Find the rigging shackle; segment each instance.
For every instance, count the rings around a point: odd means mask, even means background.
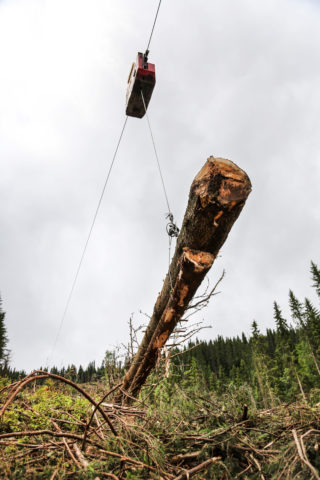
[[[169,237],[178,237],[179,235],[179,229],[175,223],[174,222],[174,218],[172,213],[170,211],[165,218],[169,219],[169,222],[166,227],[166,230]]]

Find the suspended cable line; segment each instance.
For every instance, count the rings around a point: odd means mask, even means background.
[[[149,50],[150,45],[152,37],[154,30],[158,15],[161,3],[162,0],[160,0],[158,6],[155,17],[151,32],[149,39],[148,45],[146,49],[146,52],[150,51]]]
[[[141,95],[143,103],[148,124],[152,142],[155,155],[160,176],[166,203],[167,205],[168,212],[170,215],[171,211],[167,193],[161,168],[159,159],[153,135],[146,106],[144,96],[142,90],[141,91]]]
[[[154,150],[160,177],[167,206],[168,210],[167,218],[170,220],[167,226],[167,232],[170,237],[177,237],[179,233],[179,229],[174,222],[174,217],[170,207],[166,188],[163,176],[159,159],[152,130],[145,102],[144,95],[141,89],[141,95],[144,107],[148,125]]]
[[[143,103],[145,109],[145,113],[150,133],[154,151],[157,163],[159,173],[161,180],[164,195],[168,210],[166,217],[169,221],[166,228],[169,240],[168,256],[169,264],[168,273],[171,289],[173,288],[172,280],[171,275],[170,269],[171,257],[171,246],[173,237],[178,237],[179,233],[179,229],[174,222],[174,217],[170,207],[166,188],[163,176],[159,159],[152,130],[145,102],[144,95],[141,89],[141,95]]]
[[[98,214],[104,195],[115,161],[128,119],[128,116],[126,116],[116,147],[111,163],[107,172],[106,178],[101,192],[95,212],[91,224],[78,265],[76,271],[70,292],[69,293],[60,323],[50,356],[49,355],[48,361],[50,360],[55,350],[57,342],[61,333],[62,327],[67,314],[77,281],[86,252],[92,233]]]

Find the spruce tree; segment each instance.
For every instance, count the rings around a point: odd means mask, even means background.
[[[288,325],[286,320],[282,315],[281,309],[280,308],[276,302],[274,302],[274,318],[276,322],[277,332],[282,336],[286,335],[288,331]]]
[[[283,316],[280,308],[276,302],[274,302],[274,318],[276,322],[276,346],[274,354],[273,375],[273,384],[278,395],[283,399],[287,400],[293,397],[298,391],[298,384],[292,381],[293,378],[298,377],[294,363],[294,345],[291,341],[291,331],[286,320]]]
[[[305,328],[304,314],[303,307],[302,303],[299,302],[297,298],[294,294],[292,290],[289,290],[289,304],[291,312],[292,317],[300,327]]]
[[[314,306],[307,297],[305,300],[305,307],[306,325],[311,345],[314,352],[319,354],[320,352],[320,313],[318,309]]]
[[[320,270],[314,262],[311,262],[311,273],[313,281],[313,287],[315,287],[317,294],[320,298]]]
[[[272,360],[266,353],[266,346],[265,337],[260,332],[257,322],[254,320],[251,326],[252,338],[251,336],[252,352],[253,374],[252,380],[258,395],[262,401],[265,408],[269,408],[270,404],[273,408],[273,394],[270,383],[270,372],[272,369]]]
[[[6,329],[5,322],[5,312],[2,311],[2,305],[1,296],[0,299],[0,369],[7,367],[9,355],[9,353],[6,347],[7,347],[7,342],[8,342]]]
[[[318,373],[320,376],[320,368],[315,353],[317,351],[319,344],[319,312],[307,298],[304,304],[299,302],[291,290],[289,292],[289,303],[292,317],[301,328],[300,334],[302,338],[300,342],[297,346],[297,350],[298,360],[301,365],[303,364],[303,375],[306,377],[311,374],[306,366],[307,365],[305,356],[310,355]],[[314,282],[313,286],[316,288],[320,287],[320,283],[317,283],[317,276],[319,271],[316,265],[313,262],[311,269]]]

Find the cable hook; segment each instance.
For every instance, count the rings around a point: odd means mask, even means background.
[[[178,227],[174,222],[174,218],[172,213],[170,211],[166,216],[167,219],[169,219],[169,221],[166,227],[166,230],[169,237],[178,237],[179,235],[179,231],[180,231]]]

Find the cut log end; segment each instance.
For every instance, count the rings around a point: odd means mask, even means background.
[[[210,253],[191,249],[187,247],[183,247],[183,254],[182,261],[188,263],[192,265],[195,273],[199,273],[204,271],[208,271],[212,265],[214,260],[214,256]]]
[[[207,161],[203,166],[194,179],[193,183],[202,180],[206,176],[210,175],[214,173],[218,174],[220,172],[223,176],[232,178],[241,182],[243,178],[248,178],[247,174],[239,167],[235,163],[230,160],[218,157],[210,156]]]
[[[192,184],[191,189],[192,193],[199,196],[202,208],[204,208],[209,204],[215,202],[224,207],[232,208],[236,205],[245,201],[250,193],[252,188],[250,180],[246,173],[230,160],[211,156],[207,161],[195,178]],[[217,180],[221,184],[217,186]]]

